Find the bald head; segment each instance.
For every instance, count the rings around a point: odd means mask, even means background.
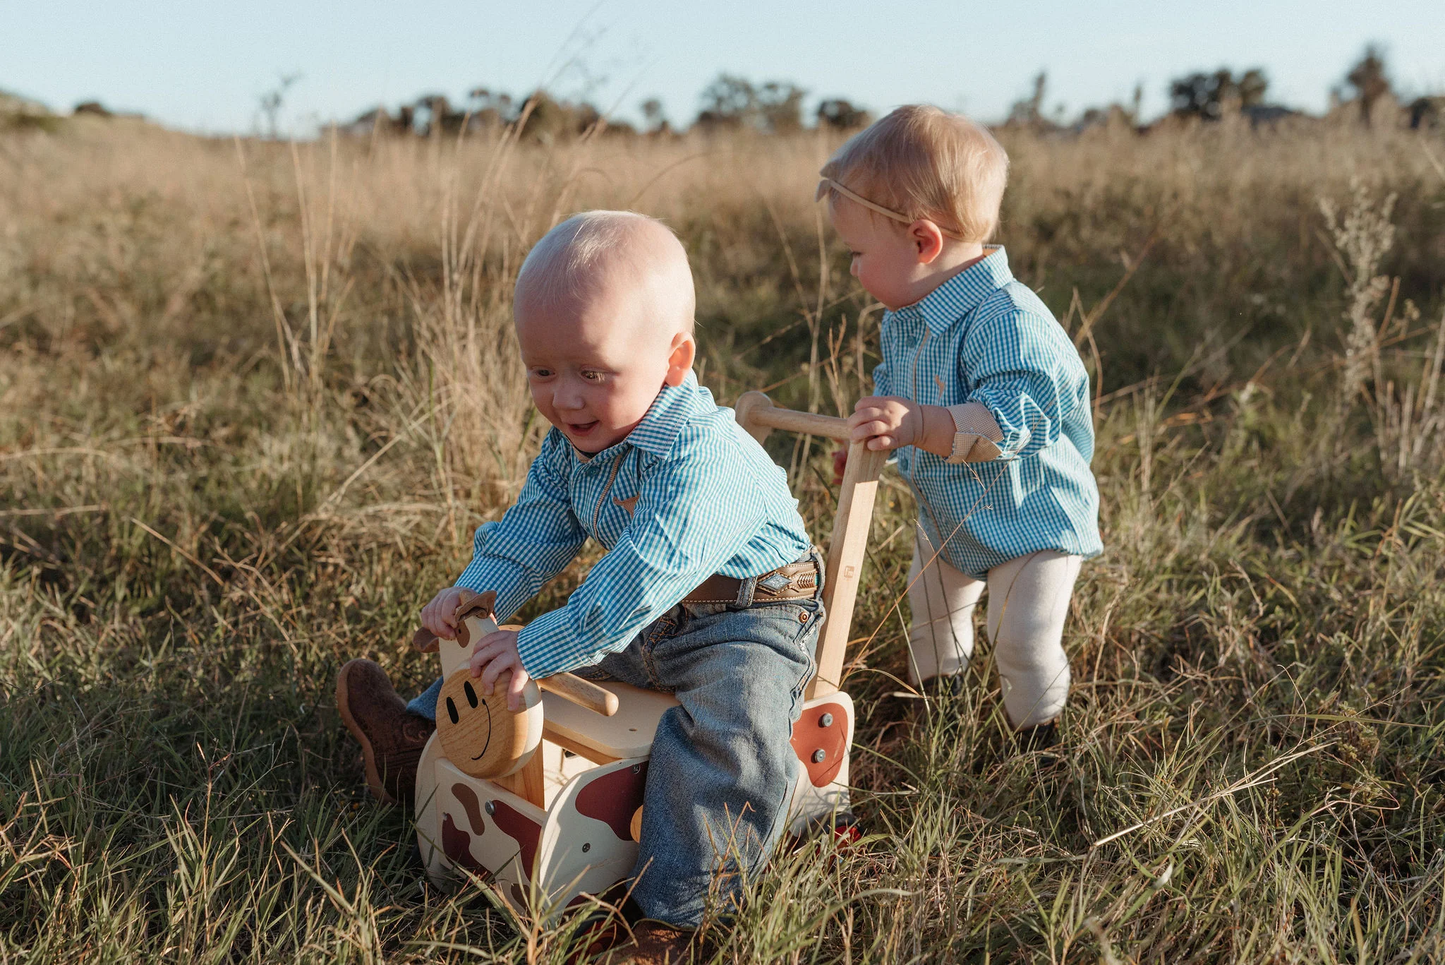
[[[581,452],[596,453],[622,440],[636,427],[665,386],[681,386],[689,377],[696,352],[692,336],[695,292],[685,252],[675,236],[661,223],[634,213],[602,211],[577,215],[554,228],[532,249],[519,272],[513,308],[518,342],[533,398],[540,411]]]
[[[547,307],[559,307],[585,299],[625,292],[638,310],[617,323],[644,326],[646,335],[667,340],[677,333],[692,334],[696,296],[685,250],[670,229],[657,220],[633,212],[613,211],[592,211],[573,216],[552,229],[532,248],[519,271],[514,297],[521,312]]]

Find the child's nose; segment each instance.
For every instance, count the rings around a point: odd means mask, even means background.
[[[565,386],[560,388],[554,395],[554,406],[560,410],[574,410],[581,409],[584,404],[582,394],[573,387]]]

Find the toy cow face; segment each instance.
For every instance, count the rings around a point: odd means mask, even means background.
[[[472,678],[469,667],[464,665],[445,679],[438,700],[437,715],[438,735],[445,757],[460,770],[473,777],[492,778],[514,773],[528,760],[540,741],[542,721],[540,695],[535,684],[529,681],[523,695],[524,710],[515,713],[508,708],[506,693],[512,675],[505,673],[497,679],[492,695],[483,694],[480,678]]]

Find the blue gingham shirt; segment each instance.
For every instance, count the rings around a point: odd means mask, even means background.
[[[938,456],[913,446],[897,449],[897,466],[916,494],[923,531],[948,563],[977,578],[999,564],[1043,549],[1087,557],[1100,553],[1097,486],[1089,468],[1094,442],[1088,376],[1073,344],[1041,299],[1011,275],[1004,250],[999,246],[915,304],[884,315],[881,330],[881,363],[874,371],[875,393],[938,406],[983,403],[1003,431],[997,460],[951,465]]]
[[[455,584],[477,591],[496,590],[498,618],[509,617],[576,556],[588,536],[608,550],[563,607],[537,618],[519,632],[518,647],[524,668],[535,678],[597,663],[605,654],[625,648],[637,633],[714,573],[741,579],[760,575],[804,557],[811,545],[784,472],[689,373],[682,386],[664,387],[639,425],[624,440],[593,456],[582,458],[558,429],[549,431],[516,502],[500,520],[483,524],[475,534],[473,559]]]

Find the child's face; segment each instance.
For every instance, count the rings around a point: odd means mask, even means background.
[[[640,422],[665,384],[680,385],[692,363],[690,336],[659,332],[646,316],[652,301],[630,285],[615,283],[581,295],[547,299],[532,297],[520,298],[514,307],[517,332],[533,400],[540,412],[582,452],[597,453],[623,440]],[[686,340],[685,351],[679,348],[679,340]]]
[[[902,308],[918,300],[923,295],[916,290],[921,261],[918,247],[905,227],[892,225],[872,216],[865,208],[845,198],[832,198],[828,206],[833,227],[852,252],[851,274],[858,279],[863,288],[890,310]]]

